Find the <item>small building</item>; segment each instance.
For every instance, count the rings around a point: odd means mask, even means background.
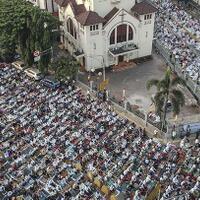
[[[145,1],[138,3],[134,0],[58,0],[54,0],[58,4],[59,14],[59,19],[62,23],[61,27],[61,41],[66,49],[77,58],[77,59],[85,68],[88,71],[99,68],[117,65],[121,62],[128,62],[134,59],[151,55],[152,51],[152,44],[154,28],[154,23],[156,8],[151,4]]]

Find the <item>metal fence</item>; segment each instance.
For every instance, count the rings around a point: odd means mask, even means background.
[[[186,82],[186,84],[188,88],[196,99],[197,99],[198,102],[200,102],[200,85],[199,85],[194,81],[186,74],[181,67],[181,65],[174,60],[171,59],[170,56],[171,55],[169,51],[163,47],[159,41],[155,39],[153,44],[157,51],[162,55],[165,60],[167,64],[179,77],[183,78]]]
[[[145,114],[139,110],[133,107],[128,101],[126,105],[125,106],[125,102],[124,102],[120,99],[110,93],[109,94],[109,102],[110,102],[115,106],[116,106],[122,110],[124,112],[129,113],[129,114],[140,118],[140,119],[143,123],[144,124],[150,124],[157,129],[161,130],[162,125],[161,122],[157,122],[153,121],[153,119],[147,116],[145,116]],[[94,90],[96,89],[94,88],[91,89],[88,85],[84,83],[84,82],[80,75],[78,78],[78,83],[86,90],[92,90],[92,92],[96,97],[98,92],[98,91]],[[170,130],[167,126],[162,132],[163,135],[167,135],[165,133],[169,132]]]

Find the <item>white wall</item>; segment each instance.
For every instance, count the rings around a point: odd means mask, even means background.
[[[146,20],[144,20],[144,15],[142,16],[141,17],[142,20],[141,23],[139,42],[141,49],[141,51],[139,51],[139,57],[150,55],[151,55],[152,47],[153,34],[154,26],[154,22],[155,14],[152,14],[152,19]]]
[[[115,7],[120,8],[118,9],[124,8],[124,9],[129,11],[135,4],[135,0],[91,0],[91,4],[90,5],[92,6],[90,6],[92,10],[96,12],[101,16],[103,17],[108,13]]]
[[[99,28],[99,29],[94,31],[90,31],[90,26],[86,26],[85,29],[86,29],[85,36],[84,53],[85,51],[86,64],[88,65],[88,69],[91,68],[102,68],[102,58],[104,47],[103,43],[102,28],[102,24],[98,24]]]

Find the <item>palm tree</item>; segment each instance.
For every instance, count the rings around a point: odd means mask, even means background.
[[[166,119],[167,107],[167,103],[170,101],[172,105],[172,109],[174,116],[179,114],[180,112],[181,107],[184,105],[185,101],[184,94],[179,90],[176,87],[178,84],[185,85],[185,84],[184,80],[176,76],[177,77],[172,77],[172,73],[170,69],[167,69],[164,77],[162,80],[152,79],[148,81],[147,82],[146,86],[148,91],[153,86],[157,87],[157,91],[155,95],[152,99],[156,109],[156,112],[160,117],[162,123],[162,127],[161,129],[162,131],[165,126],[166,128]]]

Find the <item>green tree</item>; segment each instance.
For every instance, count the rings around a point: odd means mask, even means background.
[[[75,79],[80,65],[79,64],[73,57],[69,56],[67,57],[62,57],[53,64],[53,70],[55,71],[55,75],[58,80],[67,81],[65,80],[71,79]]]
[[[0,31],[1,29],[0,36],[0,57],[4,58],[8,57],[12,57],[15,53],[16,47],[20,50],[22,58],[29,67],[33,64],[33,52],[36,50],[43,51],[51,47],[53,44],[54,39],[52,29],[57,27],[59,21],[49,13],[41,10],[37,7],[32,6],[32,4],[23,0],[0,0]],[[46,54],[42,56],[39,65],[42,71],[47,71],[51,56],[50,53],[46,53]],[[46,23],[46,27],[44,26]]]
[[[185,84],[184,80],[176,76],[177,77],[173,77],[170,69],[167,69],[164,77],[162,80],[152,79],[148,81],[147,82],[146,86],[148,91],[153,86],[157,87],[157,91],[154,97],[152,100],[154,104],[156,109],[156,113],[160,116],[162,124],[162,131],[166,124],[166,119],[167,107],[167,103],[170,101],[172,105],[172,110],[174,115],[178,115],[180,112],[181,107],[184,105],[185,101],[185,99],[183,94],[179,89],[178,91],[177,86],[178,84],[185,85]]]

